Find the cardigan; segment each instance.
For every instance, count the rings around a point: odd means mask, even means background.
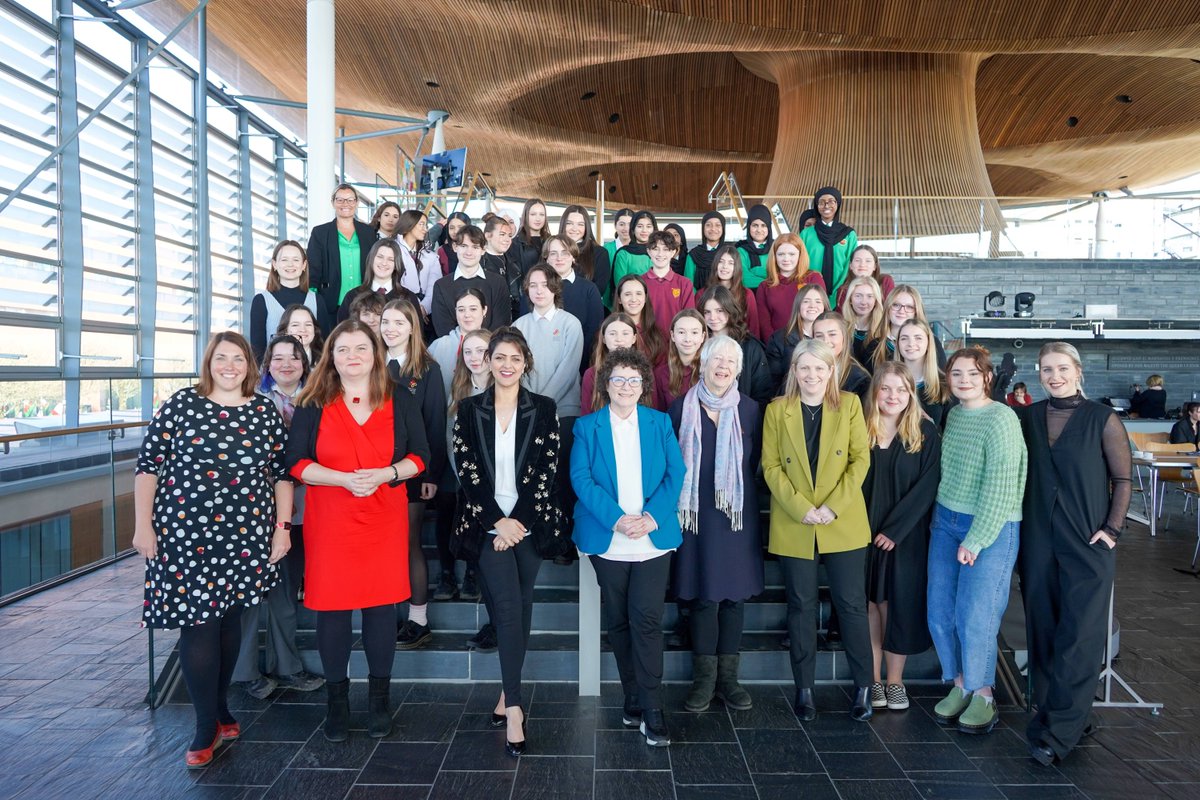
[[[314,226],[309,236],[307,254],[309,264],[310,286],[324,300],[327,320],[336,319],[341,297],[341,269],[339,240],[336,220]],[[377,239],[376,230],[366,223],[354,218],[354,225],[360,248],[361,267],[360,274],[366,269],[367,256],[371,247]]]
[[[523,384],[532,392],[554,399],[559,417],[576,417],[580,415],[580,367],[583,351],[583,337],[580,323],[573,315],[562,309],[556,309],[552,317],[546,320],[531,312],[520,317],[513,324],[525,337],[534,359],[534,368],[523,376]]]
[[[765,481],[771,494],[769,552],[786,557],[814,559],[817,553],[843,552],[864,548],[869,544],[871,537],[862,487],[870,466],[868,439],[860,401],[855,394],[841,392],[839,408],[835,409],[827,403],[823,405],[817,476],[812,476],[805,441],[805,413],[798,398],[779,397],[768,405],[764,422],[762,463]],[[823,525],[804,524],[803,519],[809,511],[825,504],[837,515],[833,522]]]
[[[578,499],[575,506],[573,540],[582,554],[596,555],[606,553],[611,545],[615,524],[624,515],[618,503],[617,458],[614,448],[610,408],[606,405],[594,413],[581,417],[575,422],[570,468],[571,482]],[[643,511],[653,518],[658,527],[648,535],[651,541],[658,550],[673,550],[682,543],[682,535],[677,511],[686,469],[670,418],[663,413],[640,404],[637,408],[643,495]]]
[[[395,386],[392,391],[393,409],[394,444],[391,464],[395,464],[407,457],[418,466],[418,475],[425,471],[431,459],[430,447],[425,427],[417,404],[412,396]],[[317,441],[323,408],[318,406],[298,406],[295,410],[290,428],[286,453],[286,463],[289,473],[299,480],[303,469],[310,463],[320,463],[317,457]],[[389,485],[398,486],[399,482],[389,481]]]
[[[495,432],[495,386],[489,386],[483,393],[461,400],[453,429],[451,445],[461,490],[449,546],[455,557],[471,562],[478,558],[488,531],[495,529],[496,523],[507,517],[519,521],[533,538],[535,549],[545,559],[565,554],[569,546],[564,529],[563,515],[554,491],[561,439],[554,400],[520,388],[514,417],[516,448],[515,462],[519,498],[510,513],[505,515],[496,503]]]

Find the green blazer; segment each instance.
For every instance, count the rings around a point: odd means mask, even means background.
[[[811,474],[804,433],[805,416],[798,399],[780,397],[769,403],[765,413],[762,456],[764,474],[771,496],[769,551],[780,556],[814,559],[814,543],[819,553],[841,552],[868,547],[871,537],[862,487],[870,466],[868,438],[860,400],[855,394],[842,391],[839,408],[833,409],[827,401],[823,407],[816,480]],[[808,511],[825,504],[836,514],[836,520],[826,525],[809,525],[801,523]]]

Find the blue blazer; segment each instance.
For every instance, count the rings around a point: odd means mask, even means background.
[[[623,513],[618,503],[616,464],[609,407],[579,418],[574,425],[574,442],[571,454],[571,481],[577,497],[573,540],[583,554],[604,554],[611,545],[614,526]],[[649,536],[656,548],[667,550],[679,547],[682,537],[678,516],[678,507],[685,471],[679,444],[668,414],[639,405],[637,409],[640,442],[643,491],[643,511],[651,515],[658,526]]]

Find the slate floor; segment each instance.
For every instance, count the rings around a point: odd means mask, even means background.
[[[675,744],[668,749],[648,749],[637,734],[620,728],[618,686],[606,686],[601,698],[580,699],[573,684],[532,684],[528,690],[530,755],[517,762],[502,754],[503,733],[486,729],[498,685],[394,683],[395,731],[381,742],[356,729],[348,742],[334,746],[322,739],[323,693],[279,692],[262,703],[233,692],[244,739],[223,749],[210,768],[190,773],[180,765],[193,725],[189,706],[170,703],[153,712],[146,710],[146,634],[136,627],[140,606],[140,566],[132,559],[0,610],[0,798],[391,798],[686,799],[695,798],[945,798],[1094,798],[1195,800],[1200,794],[1200,582],[1171,570],[1191,558],[1193,520],[1177,516],[1174,530],[1153,540],[1136,524],[1121,543],[1117,614],[1122,624],[1120,671],[1146,696],[1168,706],[1159,718],[1142,711],[1098,710],[1102,730],[1060,766],[1043,769],[1027,757],[1021,735],[1023,715],[1010,710],[992,736],[974,737],[940,728],[930,715],[938,687],[911,687],[917,701],[907,713],[880,713],[869,725],[853,724],[844,712],[848,697],[839,686],[818,687],[821,716],[803,728],[789,711],[790,689],[776,685],[753,686],[754,710],[730,714],[718,704],[707,714],[669,713]],[[669,708],[681,709],[684,686],[672,685],[667,692]],[[351,707],[364,707],[363,687],[355,686]],[[160,636],[159,651],[165,654],[172,640]]]

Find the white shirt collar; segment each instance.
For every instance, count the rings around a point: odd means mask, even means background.
[[[556,306],[552,306],[545,314],[539,314],[536,309],[532,312],[535,318],[547,321],[551,321],[554,316],[559,310]]]
[[[637,429],[638,425],[638,410],[635,408],[628,418],[621,418],[610,405],[609,409],[610,413],[610,419],[612,428]]]
[[[573,283],[576,278],[576,272],[572,269],[567,275],[562,277],[562,280]]]
[[[483,272],[482,262],[476,268],[474,274],[469,276],[464,272],[461,264],[457,265],[452,279],[468,279],[481,276]]]

